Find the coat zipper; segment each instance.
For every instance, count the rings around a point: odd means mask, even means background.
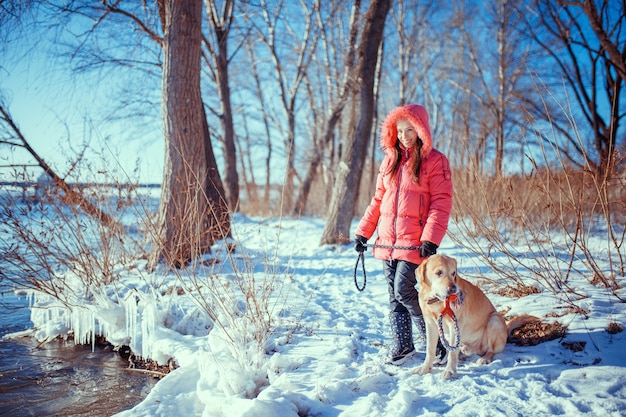
[[[408,148],[405,155],[406,157],[399,168],[398,181],[397,189],[396,194],[396,203],[394,221],[394,239],[393,246],[395,246],[397,241],[397,225],[398,215],[399,201],[399,197],[401,186],[402,176],[402,172],[404,164],[408,161],[409,153]],[[393,260],[393,255],[394,249],[392,248],[389,261]]]

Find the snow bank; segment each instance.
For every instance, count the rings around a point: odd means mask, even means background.
[[[440,368],[425,377],[412,374],[410,369],[423,361],[423,343],[416,338],[417,356],[401,368],[385,365],[390,339],[387,308],[387,293],[379,261],[366,254],[367,286],[364,292],[355,290],[353,273],[356,255],[351,246],[318,246],[324,225],[319,219],[256,220],[239,216],[233,224],[241,257],[235,261],[219,251],[219,276],[235,282],[240,266],[246,264],[258,283],[273,284],[271,332],[259,341],[251,334],[250,321],[254,316],[245,299],[224,302],[236,314],[216,324],[203,309],[196,294],[162,290],[179,286],[184,277],[159,273],[148,277],[128,272],[107,287],[77,295],[65,305],[49,297],[34,293],[32,318],[39,340],[72,334],[78,342],[90,342],[92,334],[102,334],[117,345],[129,345],[136,353],[163,363],[173,357],[179,367],[159,381],[147,398],[133,409],[117,414],[121,417],[154,416],[406,416],[413,415],[436,416],[545,416],[621,416],[626,408],[626,357],[623,353],[625,333],[609,334],[606,330],[609,322],[626,323],[626,309],[608,291],[590,284],[582,274],[570,276],[569,286],[584,297],[571,297],[567,303],[545,288],[540,293],[514,299],[486,292],[498,310],[514,314],[527,313],[568,326],[567,337],[531,347],[510,345],[490,365],[477,366],[473,357],[460,362],[458,380],[442,381]],[[471,254],[447,240],[439,251],[457,257],[460,274],[472,281],[477,272],[496,283],[499,278]],[[564,343],[584,345],[581,351],[569,350]],[[267,280],[270,265],[275,282]]]

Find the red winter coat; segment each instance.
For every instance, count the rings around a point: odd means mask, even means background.
[[[397,139],[396,122],[401,119],[408,120],[413,126],[422,142],[422,161],[419,176],[419,183],[413,179],[407,164],[407,157],[413,149],[404,152],[400,167],[396,174],[385,174],[392,163],[391,154],[387,151],[379,170],[375,193],[358,226],[355,234],[370,238],[378,227],[377,245],[416,247],[426,240],[440,245],[445,235],[452,206],[452,196],[453,190],[449,163],[445,155],[433,148],[428,121],[428,115],[423,107],[412,104],[394,109],[387,117],[383,123],[381,131],[381,146],[386,150],[395,147]],[[418,250],[374,248],[374,257],[384,260],[395,259],[420,264],[423,260]]]

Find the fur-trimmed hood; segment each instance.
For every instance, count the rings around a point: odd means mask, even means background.
[[[422,157],[426,157],[433,148],[431,135],[428,118],[428,114],[423,106],[415,104],[408,104],[394,109],[389,113],[383,122],[381,128],[381,135],[380,142],[383,150],[395,147],[397,140],[397,134],[396,123],[400,120],[404,119],[409,121],[413,126],[423,144],[422,149]]]

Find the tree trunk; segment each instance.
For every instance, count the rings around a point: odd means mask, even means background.
[[[163,44],[164,54],[162,95],[162,106],[166,149],[163,181],[155,243],[149,266],[151,270],[161,261],[173,267],[181,267],[200,255],[209,252],[214,241],[230,235],[230,223],[222,185],[212,148],[201,95],[200,76],[202,0],[164,0],[165,27]]]
[[[317,176],[319,166],[322,162],[326,149],[331,145],[334,138],[334,132],[341,119],[342,113],[354,88],[352,78],[354,71],[356,50],[361,0],[354,0],[350,22],[350,35],[347,52],[344,65],[344,72],[341,83],[341,92],[332,106],[321,143],[313,149],[313,156],[310,162],[305,176],[300,188],[299,194],[295,204],[293,214],[297,216],[304,212],[312,185]],[[332,72],[327,74],[329,84],[335,82],[332,78]],[[326,64],[329,68],[332,64],[327,61]]]
[[[220,45],[220,54],[217,61],[219,89],[221,101],[222,111],[220,117],[224,134],[224,158],[226,195],[229,207],[233,211],[237,211],[239,204],[239,178],[237,170],[237,153],[235,143],[231,100],[230,99],[230,94],[227,57],[222,54],[222,48]],[[224,55],[226,52],[224,45]]]
[[[208,11],[215,35],[215,39],[217,43],[214,55],[217,73],[218,92],[220,97],[221,109],[220,117],[223,134],[224,172],[225,176],[224,181],[227,201],[231,211],[237,211],[239,204],[239,176],[237,170],[237,153],[236,149],[231,100],[231,94],[229,83],[228,39],[232,21],[234,4],[233,0],[226,0],[221,10],[223,15],[219,14],[215,1],[211,0],[207,4]]]
[[[390,7],[390,0],[373,0],[366,15],[366,21],[359,50],[359,60],[357,70],[357,89],[355,97],[357,112],[352,114],[351,133],[347,141],[338,169],[326,225],[320,244],[328,244],[345,243],[350,235],[350,226],[352,221],[362,172],[361,168],[367,153],[367,144],[371,136],[372,121],[374,112],[374,87],[379,48],[381,47],[382,38],[386,17]]]

